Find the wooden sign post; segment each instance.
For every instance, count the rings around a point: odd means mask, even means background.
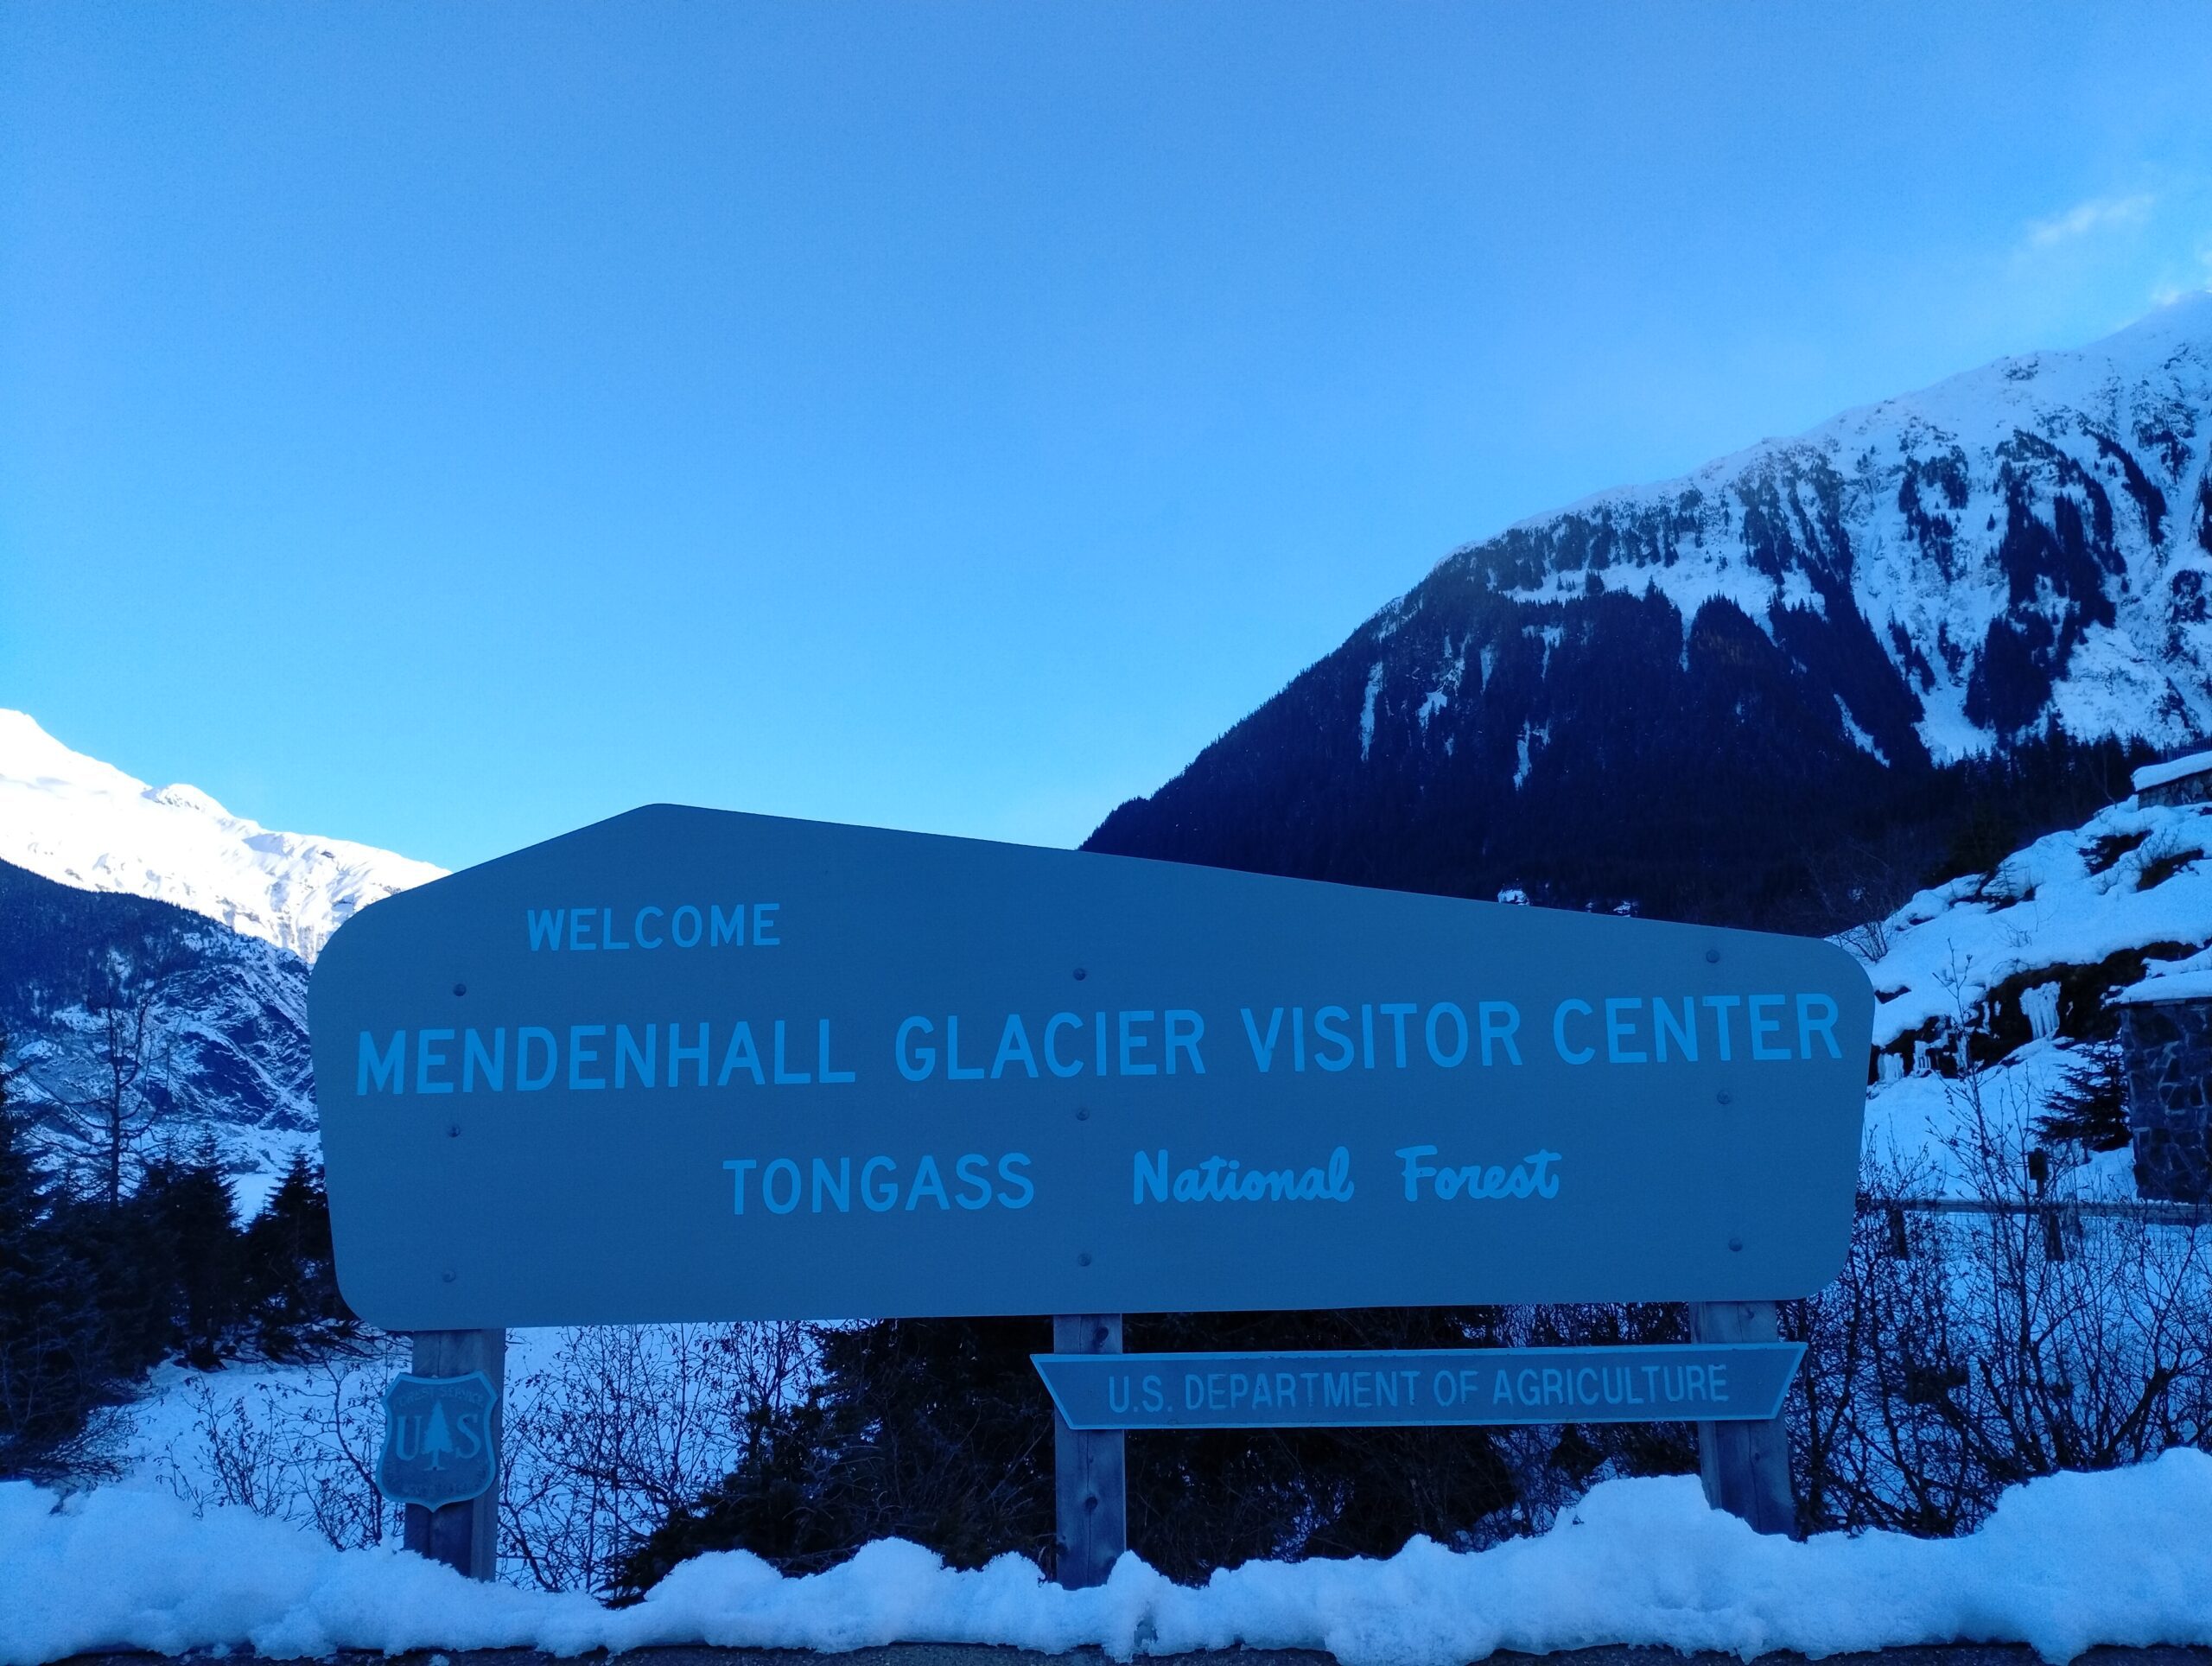
[[[1077,1430],[1055,1412],[1055,1469],[1058,1581],[1064,1588],[1077,1589],[1103,1585],[1127,1545],[1125,1438],[1121,1430]],[[1122,1317],[1119,1314],[1055,1315],[1052,1337],[1056,1353],[1114,1355],[1122,1351]]]
[[[1797,1536],[1798,1525],[1790,1477],[1786,1418],[1778,1411],[1773,1418],[1756,1421],[1700,1421],[1697,1424],[1700,1478],[1708,1504],[1739,1517],[1761,1533]],[[1693,1339],[1706,1343],[1771,1343],[1778,1339],[1777,1306],[1770,1300],[1690,1303]]]
[[[413,1334],[412,1375],[426,1379],[454,1379],[480,1373],[491,1383],[495,1398],[489,1414],[492,1459],[490,1487],[476,1496],[429,1508],[412,1502],[405,1505],[404,1540],[406,1548],[449,1566],[467,1577],[487,1581],[496,1578],[499,1498],[504,1403],[505,1331],[494,1329],[419,1332]]]

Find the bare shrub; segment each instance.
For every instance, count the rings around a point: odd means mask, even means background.
[[[509,1579],[551,1589],[607,1590],[620,1561],[674,1508],[737,1466],[776,1408],[793,1402],[815,1370],[814,1332],[797,1324],[596,1327],[553,1332],[545,1364],[511,1377],[506,1386],[500,1485],[501,1553]],[[312,1528],[340,1548],[399,1542],[404,1512],[381,1497],[375,1478],[384,1429],[383,1390],[410,1364],[407,1339],[365,1332],[359,1343],[310,1366],[270,1374],[224,1393],[219,1379],[194,1375],[181,1390],[191,1411],[190,1428],[156,1459],[156,1469],[173,1491],[197,1508],[232,1505]]]
[[[546,1588],[606,1591],[616,1585],[622,1560],[671,1514],[738,1466],[776,1408],[793,1402],[813,1373],[817,1349],[810,1328],[795,1323],[604,1326],[565,1331],[547,1364],[509,1383],[502,1465],[501,1552],[520,1580]]]
[[[2085,1160],[2037,1153],[2030,1107],[1989,1070],[1970,1070],[1947,1085],[1955,1115],[1950,1196],[1983,1207],[1955,1213],[1901,1206],[1930,1198],[1937,1165],[1870,1155],[1862,1199],[1843,1275],[1792,1316],[1809,1354],[1793,1408],[1793,1458],[1808,1527],[1883,1527],[1939,1536],[1969,1530],[1987,1516],[2005,1486],[2062,1470],[2103,1469],[2142,1461],[2171,1446],[2200,1443],[2212,1429],[2212,1246],[2203,1225],[2151,1216],[2095,1182]]]
[[[398,1536],[401,1515],[377,1490],[374,1471],[383,1434],[382,1393],[392,1373],[405,1365],[405,1344],[401,1339],[370,1335],[360,1347],[334,1354],[309,1367],[263,1378],[225,1396],[205,1377],[194,1377],[182,1391],[194,1413],[189,1433],[157,1459],[156,1469],[173,1491],[199,1510],[213,1505],[243,1507],[261,1515],[312,1527],[335,1548],[361,1548]]]

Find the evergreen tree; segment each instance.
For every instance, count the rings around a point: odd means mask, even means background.
[[[0,1033],[0,1476],[45,1476],[62,1466],[95,1407],[113,1397],[92,1280],[56,1223],[54,1196],[30,1155],[24,1119],[7,1103],[6,1036]]]
[[[2124,1054],[2118,1044],[2105,1042],[2090,1046],[2082,1062],[2069,1065],[2063,1069],[2061,1087],[2049,1098],[2047,1113],[2037,1122],[2038,1135],[2050,1141],[2077,1141],[2092,1152],[2110,1152],[2126,1148],[2132,1139],[2126,1109],[2126,1079]]]
[[[161,1162],[152,1165],[133,1200],[135,1211],[149,1221],[166,1253],[171,1326],[170,1344],[194,1369],[214,1370],[244,1308],[243,1245],[230,1189],[210,1141],[183,1163]]]
[[[56,1229],[73,1248],[87,1270],[109,1368],[120,1377],[133,1378],[169,1355],[174,1332],[174,1280],[167,1236],[145,1198],[127,1197],[120,1206],[111,1210],[101,1194],[89,1197],[58,1196],[54,1202]]]
[[[354,1319],[337,1290],[327,1194],[320,1167],[302,1151],[296,1153],[282,1181],[245,1230],[242,1245],[245,1300],[260,1350],[271,1359],[293,1359],[317,1343],[349,1331]]]

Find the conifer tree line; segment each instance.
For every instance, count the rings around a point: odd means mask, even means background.
[[[0,1477],[49,1478],[96,1466],[102,1413],[127,1401],[149,1369],[171,1358],[207,1370],[240,1355],[287,1360],[346,1339],[355,1326],[335,1286],[327,1199],[319,1166],[301,1152],[258,1214],[242,1224],[213,1143],[125,1165],[117,1148],[61,1148],[48,1139],[0,1036]]]

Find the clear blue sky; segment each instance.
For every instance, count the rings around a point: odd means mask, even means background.
[[[2212,16],[2202,7],[1186,5],[143,5],[0,9],[0,695],[71,744],[154,780],[188,779],[270,824],[360,838],[456,865],[657,798],[1048,843],[1075,843],[1121,798],[1150,789],[1456,544],[1605,485],[1654,477],[2010,351],[2080,343],[2212,277]]]

